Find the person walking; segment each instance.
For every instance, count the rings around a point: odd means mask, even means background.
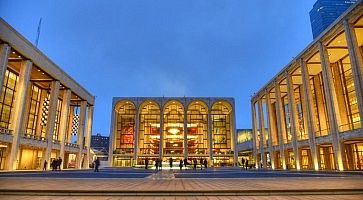
[[[159,160],[160,159],[156,158],[155,163],[155,170],[158,171],[159,164]]]
[[[195,158],[194,157],[193,162],[194,168],[192,169],[196,170],[197,163],[197,159]]]
[[[52,171],[55,171],[57,166],[57,159],[53,159],[51,163],[51,165]]]
[[[243,157],[241,161],[242,165],[241,169],[245,169],[244,168],[245,161]]]
[[[99,172],[100,161],[98,157],[97,157],[95,161],[94,160],[95,164],[95,170],[93,171],[98,172]]]
[[[184,160],[180,159],[180,165],[179,163],[180,170],[181,172],[183,165],[183,161]]]
[[[246,159],[245,164],[246,171],[248,168],[248,159]]]
[[[208,166],[207,159],[204,159],[204,166],[206,170],[207,168],[207,164]]]
[[[43,171],[46,171],[47,170],[47,166],[48,162],[45,160],[44,159],[43,167]]]
[[[57,166],[58,164],[58,170],[61,171],[61,168],[62,160],[60,156],[58,159]]]
[[[173,158],[170,158],[169,161],[170,169],[172,169],[173,163]]]
[[[204,164],[203,159],[204,158],[200,158],[200,167],[202,171],[203,167],[203,162]]]
[[[145,160],[145,169],[148,169],[149,159],[147,157]]]
[[[162,161],[164,160],[160,159],[159,162],[159,170],[162,170]]]
[[[188,161],[186,157],[184,160],[184,166],[186,170],[187,168]]]

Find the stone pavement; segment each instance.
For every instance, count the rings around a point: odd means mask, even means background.
[[[85,199],[89,200],[96,199],[167,199],[262,199],[363,199],[363,176],[359,175],[351,176],[343,176],[291,177],[246,178],[175,178],[174,174],[179,174],[171,171],[163,171],[156,174],[149,174],[144,178],[89,178],[35,177],[0,177],[0,199]]]

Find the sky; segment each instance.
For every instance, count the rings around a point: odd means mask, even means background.
[[[271,79],[312,41],[312,37],[309,14],[315,0],[276,0],[272,1],[264,0],[134,0],[109,0],[105,1],[95,0],[37,0],[31,1],[9,0],[0,0],[0,16],[31,42],[35,41],[39,19],[42,18],[42,22],[38,48],[53,61],[96,97],[93,126],[93,134],[109,135],[110,129],[112,97],[136,97],[141,96],[164,97],[235,97],[236,128],[251,128],[250,97]]]

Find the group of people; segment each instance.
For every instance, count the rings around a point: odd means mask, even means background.
[[[60,172],[61,168],[62,160],[60,156],[57,160],[57,158],[53,159],[50,165],[50,166],[52,170],[52,171],[56,171],[59,170]],[[46,171],[47,169],[47,165],[48,163],[45,159],[43,166],[43,171]]]
[[[185,158],[184,160],[180,159],[179,162],[179,167],[181,171],[184,165],[185,169],[187,169],[188,165],[192,164],[193,165],[193,169],[195,170],[197,169],[198,161],[195,157],[192,161],[192,163],[188,163],[188,159]],[[202,170],[204,166],[205,170],[208,166],[208,162],[207,159],[200,158],[199,163],[201,171]],[[155,170],[157,171],[162,169],[162,159],[156,158],[155,163]],[[149,165],[149,158],[146,158],[145,161],[145,169],[148,169]],[[174,162],[173,158],[169,158],[169,162],[170,170],[173,166],[173,162]]]

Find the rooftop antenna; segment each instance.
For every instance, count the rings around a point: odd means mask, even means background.
[[[35,43],[36,48],[38,45],[39,38],[40,34],[40,30],[41,26],[42,18],[40,18],[37,30],[37,33]]]

